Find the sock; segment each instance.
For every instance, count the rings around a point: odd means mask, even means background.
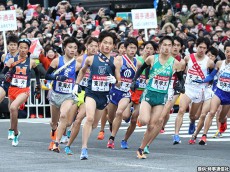
[[[205,134],[201,135],[207,137],[207,135]]]
[[[54,134],[56,130],[57,129],[53,130],[52,128],[52,136],[54,136]]]
[[[110,139],[114,141],[115,137],[111,136],[110,135],[109,141]]]

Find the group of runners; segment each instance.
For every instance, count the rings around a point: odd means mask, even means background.
[[[219,132],[223,133],[227,127],[226,119],[230,112],[230,41],[224,45],[226,60],[216,61],[217,54],[215,48],[211,47],[208,39],[200,36],[196,41],[197,52],[182,58],[181,51],[184,41],[179,37],[163,36],[158,44],[150,41],[144,42],[144,50],[142,56],[137,56],[138,44],[136,38],[129,38],[118,44],[119,55],[115,57],[110,55],[116,43],[116,34],[106,31],[102,31],[98,38],[89,37],[86,43],[87,52],[82,55],[76,56],[80,43],[73,37],[67,38],[63,43],[64,55],[54,59],[46,73],[45,79],[51,81],[51,89],[48,94],[51,113],[51,126],[49,150],[60,153],[61,138],[67,131],[69,139],[64,151],[68,156],[73,154],[70,147],[80,131],[81,122],[85,119],[82,129],[82,146],[80,160],[88,159],[88,141],[93,129],[97,127],[101,119],[101,129],[97,140],[104,140],[104,129],[107,119],[110,127],[111,134],[108,138],[107,148],[115,149],[115,138],[123,120],[131,122],[119,146],[124,149],[128,149],[128,140],[137,126],[148,125],[136,154],[139,159],[145,159],[149,151],[149,146],[164,128],[169,118],[170,111],[180,94],[179,111],[175,123],[175,134],[173,138],[173,145],[181,142],[179,135],[180,128],[183,122],[183,117],[189,106],[189,116],[191,120],[188,133],[192,134],[189,144],[195,144],[197,136],[204,126],[203,134],[199,141],[199,145],[205,145],[207,141],[207,134],[214,116],[218,111]],[[39,98],[40,90],[40,76],[34,60],[30,58],[29,50],[31,43],[28,39],[18,39],[14,36],[9,36],[8,41],[9,54],[3,55],[2,61],[4,65],[1,75],[0,100],[2,101],[8,93],[10,116],[10,127],[8,133],[8,139],[12,139],[12,146],[18,146],[20,133],[18,129],[18,110],[26,101],[30,92],[30,74],[32,67],[36,75],[36,97]],[[195,120],[199,120],[197,127],[195,125]]]

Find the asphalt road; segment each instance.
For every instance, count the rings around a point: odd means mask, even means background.
[[[145,128],[138,128],[128,142],[130,148],[126,150],[122,150],[120,147],[120,142],[123,138],[128,124],[124,123],[122,125],[115,140],[115,149],[113,150],[106,148],[106,146],[110,133],[107,126],[105,134],[107,135],[102,142],[96,139],[100,128],[94,130],[90,138],[88,146],[89,159],[84,161],[80,161],[81,141],[81,131],[78,137],[71,147],[74,153],[72,156],[67,156],[64,152],[64,145],[61,145],[61,151],[59,154],[48,150],[50,125],[49,127],[49,119],[25,119],[19,120],[19,128],[22,134],[21,135],[18,147],[11,147],[11,141],[7,140],[7,132],[9,125],[9,120],[0,120],[0,172],[13,172],[28,171],[47,172],[92,171],[99,171],[103,172],[118,171],[125,171],[162,172],[190,172],[199,171],[201,166],[208,169],[208,166],[214,170],[213,166],[217,166],[216,170],[222,170],[218,167],[228,166],[225,171],[229,170],[230,164],[230,142],[227,140],[217,140],[208,142],[207,146],[202,146],[198,144],[192,145],[188,145],[188,137],[182,137],[182,143],[178,145],[172,145],[172,136],[170,132],[167,135],[167,130],[170,131],[172,127],[171,125],[174,121],[174,117],[171,117],[166,130],[166,134],[160,134],[150,147],[150,153],[145,160],[139,160],[136,156],[136,151],[141,142]],[[229,128],[224,137],[230,139]],[[185,125],[185,130],[187,130],[187,125]]]

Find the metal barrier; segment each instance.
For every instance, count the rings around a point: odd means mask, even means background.
[[[45,99],[46,99],[45,94],[45,90],[42,90],[41,88],[41,95],[40,99],[36,99],[34,94],[33,93],[35,89],[36,85],[36,81],[35,79],[31,79],[30,82],[30,95],[25,106],[26,108],[27,106],[27,118],[31,117],[30,116],[30,108],[36,108],[36,118],[39,118],[38,109],[39,107],[43,107],[43,114],[45,119],[46,117],[46,112],[45,107],[49,107],[50,105],[51,104],[46,104]],[[41,85],[44,84],[44,79],[40,79]],[[35,101],[32,101],[33,100]]]

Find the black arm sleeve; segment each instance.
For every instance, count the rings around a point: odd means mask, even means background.
[[[76,79],[77,79],[79,72],[80,71],[76,71]]]
[[[46,80],[56,80],[56,76],[52,74],[55,69],[56,68],[53,68],[50,66],[47,71],[45,77]]]
[[[146,80],[149,79],[150,66],[146,68],[145,72],[145,76]]]
[[[185,72],[181,71],[178,71],[180,72],[176,72],[177,78],[178,76],[178,81],[184,81],[183,74]]]
[[[133,77],[133,81],[136,81],[140,76],[144,69],[148,67],[148,65],[144,62],[143,64],[137,71],[134,78]]]
[[[5,66],[2,71],[1,73],[5,74],[9,71],[9,67],[7,66]]]
[[[34,69],[33,67],[35,73],[36,79],[37,86],[38,85],[40,85],[40,72],[38,70],[37,65]]]

